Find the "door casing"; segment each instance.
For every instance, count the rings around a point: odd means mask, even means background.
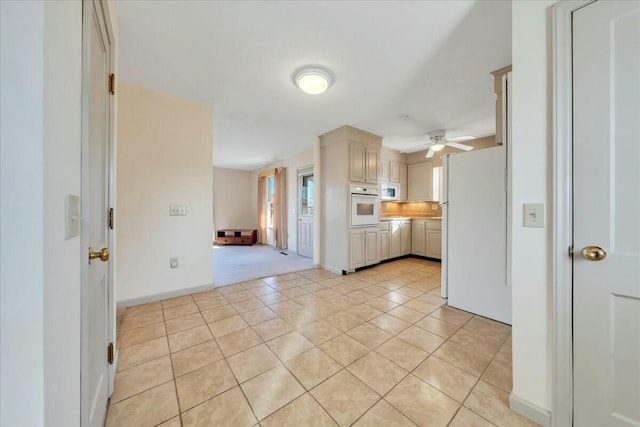
[[[573,308],[572,285],[573,285],[572,260],[568,251],[573,242],[573,213],[572,198],[573,170],[572,166],[573,150],[573,127],[572,88],[573,84],[572,33],[572,13],[596,0],[565,0],[552,6],[552,80],[553,84],[552,97],[553,182],[552,267],[553,320],[552,359],[552,426],[573,426],[573,338],[572,334]]]

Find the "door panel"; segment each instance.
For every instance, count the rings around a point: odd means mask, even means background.
[[[109,316],[109,261],[94,259],[89,262],[88,251],[99,251],[103,248],[108,248],[108,203],[109,137],[110,109],[108,89],[108,78],[110,70],[109,55],[109,43],[103,11],[100,2],[86,1],[84,5],[83,30],[85,38],[83,104],[83,187],[82,191],[83,257],[86,263],[86,278],[83,282],[82,341],[82,425],[102,426],[105,420],[109,381],[107,351]]]
[[[574,147],[574,265],[574,393],[575,426],[639,426],[640,422],[640,223],[640,116],[640,1],[598,1],[575,12],[573,17],[574,67]],[[590,245],[600,246],[607,254],[602,261],[588,261],[582,254],[582,249]]]
[[[313,172],[308,170],[298,173],[298,243],[297,250],[299,255],[311,258],[313,257],[313,224],[314,202],[314,177]]]

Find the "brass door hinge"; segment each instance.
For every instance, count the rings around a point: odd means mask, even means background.
[[[107,350],[107,360],[110,365],[113,364],[114,360],[114,347],[113,343],[109,343]]]
[[[574,250],[573,245],[570,245],[568,248],[568,256],[571,258],[573,258]]]
[[[115,95],[115,76],[112,72],[109,76],[109,92],[111,95]]]
[[[114,212],[113,208],[109,208],[108,217],[108,225],[109,229],[114,229]]]

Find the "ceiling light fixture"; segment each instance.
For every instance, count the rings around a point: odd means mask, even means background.
[[[436,152],[440,151],[441,150],[445,147],[445,144],[441,143],[436,143],[430,147],[430,149]]]
[[[295,71],[293,75],[293,81],[303,92],[314,95],[323,93],[331,86],[333,79],[331,72],[325,68],[315,65],[311,66],[305,66]]]

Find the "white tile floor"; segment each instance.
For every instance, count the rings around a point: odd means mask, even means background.
[[[107,426],[350,426],[530,426],[534,424],[508,409],[508,394],[511,389],[511,327],[446,306],[439,296],[440,264],[414,259],[402,259],[343,277],[315,268],[226,286],[208,291],[126,309],[118,324],[119,367],[108,413]]]

